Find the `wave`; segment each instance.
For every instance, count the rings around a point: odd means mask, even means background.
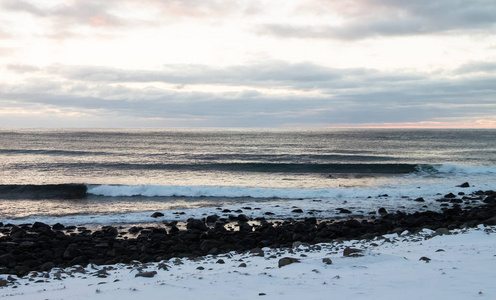
[[[105,152],[97,151],[91,151],[69,150],[55,150],[33,149],[0,149],[0,154],[31,154],[40,155],[75,156],[92,156],[113,155],[117,155],[114,153]]]
[[[91,186],[88,187],[88,194],[101,196],[120,197],[142,196],[149,197],[209,197],[258,198],[268,198],[291,199],[306,198],[325,197],[329,196],[330,189],[287,189],[265,188],[257,188],[234,186],[236,187],[216,186],[172,186],[150,185],[99,185]]]
[[[477,174],[485,174],[489,175],[492,174],[496,174],[496,166],[469,166],[452,164],[448,164],[434,165],[425,164],[423,165],[417,165],[417,169],[418,173],[423,174],[464,174],[468,175],[472,174],[476,175]]]
[[[85,184],[50,184],[46,185],[0,185],[0,197],[4,199],[78,199],[86,197],[88,188]]]
[[[82,169],[87,170],[98,169],[121,170],[158,170],[181,171],[212,171],[235,172],[283,173],[345,173],[352,174],[356,173],[361,174],[404,174],[418,171],[418,164],[358,164],[354,163],[330,164],[304,163],[206,163],[188,164],[138,163],[96,163],[78,162],[76,163],[45,163],[33,165],[27,164],[22,164],[12,165],[12,167],[21,168],[38,168],[40,167],[52,169],[62,168],[69,169]]]
[[[14,185],[0,185],[0,199],[82,199],[90,195],[106,197],[132,197],[136,196],[149,197],[231,197],[238,198],[249,197],[253,198],[306,199],[317,198],[340,197],[348,188],[311,189],[285,188],[262,188],[239,186],[192,186],[170,185],[108,185],[90,184],[90,185],[75,183],[76,184]],[[357,165],[346,165],[332,166],[334,172],[338,171],[357,172],[378,172],[377,168],[383,173],[389,171],[394,174],[401,173],[413,174],[417,177],[431,176],[451,178],[458,178],[462,180],[479,176],[492,178],[496,171],[496,166],[465,166],[452,164],[434,165],[425,164],[421,165]],[[311,167],[312,171],[319,170],[329,172],[330,166],[325,165],[320,168],[316,166]],[[278,166],[277,171],[285,170]],[[295,166],[289,166],[293,172]]]

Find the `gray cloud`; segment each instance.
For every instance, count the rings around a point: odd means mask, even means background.
[[[331,124],[385,122],[385,123],[431,121],[447,118],[480,117],[496,115],[496,76],[491,72],[473,77],[441,76],[439,74],[391,73],[367,69],[333,69],[309,64],[288,64],[277,62],[266,62],[264,70],[260,65],[213,68],[198,65],[166,66],[163,71],[151,72],[140,70],[124,70],[95,67],[54,65],[35,73],[22,84],[0,86],[0,101],[3,107],[15,106],[56,108],[61,110],[85,112],[90,115],[110,115],[142,120],[169,119],[181,119],[182,125],[199,126],[278,126],[285,124]],[[232,92],[193,92],[186,89],[132,88],[125,85],[131,82],[152,83],[157,81],[180,84],[212,84],[236,86]],[[269,88],[274,86],[290,90],[286,93],[265,93],[257,88]],[[31,71],[31,66],[9,66],[18,72]],[[316,94],[295,93],[295,90],[315,89]],[[241,91],[238,86],[246,86]]]
[[[40,68],[35,66],[22,64],[8,64],[7,66],[6,64],[6,69],[9,71],[20,74],[31,73],[40,71]]]
[[[462,75],[474,73],[496,73],[496,62],[489,62],[479,61],[477,62],[473,62],[465,64],[456,69],[455,72],[457,74]]]
[[[262,87],[269,88],[290,88],[304,90],[313,90],[329,88],[343,89],[356,88],[357,83],[367,81],[368,85],[372,84],[393,85],[406,82],[414,82],[426,79],[425,76],[417,74],[380,72],[376,70],[362,68],[348,69],[329,68],[309,63],[288,63],[276,61],[272,61],[258,64],[242,66],[233,66],[222,68],[217,68],[204,65],[165,65],[161,71],[133,70],[127,70],[104,67],[75,66],[55,65],[44,68],[48,74],[56,75],[66,79],[91,82],[121,83],[138,82],[161,82],[180,85],[203,84]]]
[[[63,39],[81,35],[75,30],[79,27],[88,27],[94,29],[106,29],[133,28],[143,26],[158,26],[175,22],[190,18],[208,18],[216,21],[225,16],[238,13],[250,13],[252,5],[248,5],[241,1],[215,0],[206,1],[194,0],[185,1],[175,0],[82,0],[64,1],[55,6],[45,7],[36,1],[16,0],[5,0],[0,7],[12,13],[24,13],[36,18],[44,19],[51,25],[50,31],[44,35],[52,38]],[[139,17],[132,17],[132,11],[145,7],[152,12],[147,18]],[[127,12],[124,17],[119,11]]]
[[[322,10],[340,14],[345,17],[345,23],[341,26],[326,26],[281,24],[275,23],[261,25],[258,29],[260,34],[269,34],[282,37],[309,38],[327,38],[347,40],[353,40],[381,36],[393,36],[416,35],[455,32],[481,32],[488,34],[496,30],[496,2],[485,0],[463,1],[443,0],[396,1],[392,0],[356,0],[352,1],[315,1],[316,14],[322,14]]]

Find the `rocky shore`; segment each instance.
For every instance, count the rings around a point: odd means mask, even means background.
[[[149,227],[125,227],[105,226],[97,230],[91,230],[84,227],[66,226],[60,224],[50,225],[42,223],[26,224],[22,225],[0,224],[0,273],[24,276],[31,271],[47,271],[55,267],[68,267],[73,265],[130,263],[134,261],[147,262],[166,260],[175,257],[191,257],[224,253],[232,251],[251,251],[255,253],[264,247],[288,247],[299,242],[311,244],[350,239],[369,239],[389,233],[414,232],[427,228],[443,234],[453,229],[473,227],[479,224],[496,225],[496,191],[479,191],[469,195],[460,195],[448,194],[438,200],[443,208],[442,212],[423,212],[407,213],[399,211],[389,212],[382,208],[378,212],[380,216],[360,219],[321,220],[311,217],[298,220],[287,220],[277,221],[260,218],[253,220],[242,214],[226,219],[213,215],[203,219],[189,219],[184,229],[175,222]],[[228,222],[236,222],[236,230],[225,227]],[[467,204],[463,208],[460,204]]]

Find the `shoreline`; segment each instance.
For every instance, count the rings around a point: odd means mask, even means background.
[[[356,239],[363,240],[370,240],[385,234],[415,233],[427,229],[433,230],[440,234],[456,229],[474,227],[480,224],[489,225],[496,225],[496,191],[481,191],[468,196],[477,196],[479,205],[469,208],[463,208],[448,197],[446,201],[454,204],[451,208],[445,208],[441,213],[429,211],[407,214],[400,211],[387,213],[383,208],[378,211],[380,216],[360,219],[334,220],[320,219],[309,217],[299,220],[290,219],[277,221],[263,219],[253,220],[242,214],[232,217],[229,221],[237,228],[226,228],[226,222],[217,216],[209,216],[204,220],[190,218],[183,229],[174,221],[164,225],[143,227],[131,226],[127,227],[105,226],[95,230],[74,226],[67,227],[61,224],[48,225],[39,222],[17,226],[10,224],[1,224],[0,231],[3,235],[0,239],[0,274],[10,274],[22,277],[33,271],[49,271],[53,268],[64,268],[77,265],[85,266],[89,264],[100,265],[110,265],[120,263],[128,264],[135,260],[144,263],[161,261],[176,257],[201,257],[207,255],[217,255],[234,251],[239,253],[264,248],[290,248],[295,243],[315,244]]]

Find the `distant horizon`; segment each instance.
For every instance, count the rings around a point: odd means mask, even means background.
[[[300,130],[325,130],[344,129],[342,130],[351,129],[393,129],[404,130],[409,129],[416,130],[414,129],[431,130],[496,130],[496,127],[417,127],[411,126],[399,127],[391,127],[373,126],[367,127],[351,126],[347,127],[343,126],[329,127],[233,127],[207,127],[209,126],[201,127],[12,127],[2,126],[0,130],[7,130],[24,129],[28,130],[43,129],[94,129],[109,130],[116,129],[114,130],[125,129],[167,129],[208,130],[239,130],[279,130],[283,131]]]

